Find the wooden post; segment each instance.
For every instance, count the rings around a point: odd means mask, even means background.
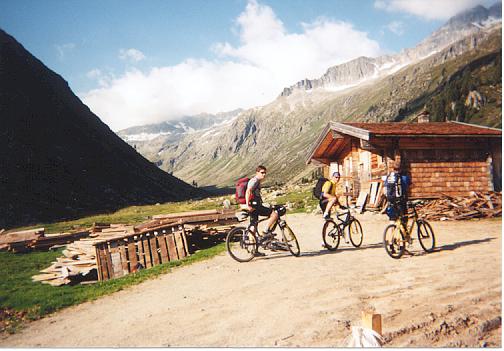
[[[362,319],[363,327],[374,330],[376,332],[381,335],[382,335],[382,323],[381,314],[376,314],[371,312],[363,311],[362,312]]]

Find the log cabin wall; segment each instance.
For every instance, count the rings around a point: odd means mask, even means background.
[[[493,182],[494,190],[497,191],[502,191],[502,144],[501,139],[497,141],[493,141],[491,144],[492,171]]]
[[[369,164],[371,177],[364,176],[358,172],[353,174],[355,186],[355,191],[358,195],[358,190],[365,190],[369,189],[371,181],[378,181],[383,176],[389,173],[387,163],[396,159],[401,159],[406,173],[411,176],[412,184],[409,190],[409,198],[438,198],[441,193],[456,196],[466,196],[471,191],[489,191],[494,190],[496,174],[500,174],[500,164],[496,161],[500,156],[496,150],[489,150],[489,143],[483,140],[469,139],[460,140],[446,139],[429,139],[427,145],[422,138],[402,138],[398,140],[389,140],[378,148],[369,151],[363,150],[352,142],[352,152],[347,155],[346,159],[369,152]],[[366,159],[365,155],[361,160],[360,167],[365,169],[363,163]]]
[[[492,190],[492,180],[490,176],[490,164],[485,154],[478,150],[443,150],[405,150],[403,153],[407,173],[411,176],[412,184],[410,188],[410,198],[434,198],[439,197],[441,193],[453,196],[467,196],[470,191],[488,191]]]
[[[439,197],[441,193],[454,196],[467,196],[470,191],[494,191],[492,175],[492,160],[488,157],[491,152],[489,146],[488,139],[474,138],[438,138],[428,139],[420,138],[416,140],[405,138],[400,141],[400,146],[404,149],[403,153],[405,160],[406,170],[411,174],[412,184],[409,195],[413,198],[428,198]]]

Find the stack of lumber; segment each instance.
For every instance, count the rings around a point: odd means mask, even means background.
[[[193,211],[176,213],[168,214],[163,214],[151,216],[153,220],[170,220],[177,221],[180,223],[194,223],[213,222],[217,222],[220,220],[227,220],[236,218],[235,213],[236,211],[232,209],[222,209],[218,210],[217,209],[213,210],[209,210]]]
[[[68,232],[53,234],[46,234],[40,237],[27,248],[37,250],[48,250],[53,247],[58,247],[75,241],[90,235],[90,230],[86,229],[82,229],[72,232]]]
[[[207,210],[183,212],[177,213],[156,215],[152,216],[152,224],[159,220],[162,224],[166,224],[172,222],[184,225],[185,229],[190,230],[204,230],[210,233],[217,233],[226,230],[238,223],[238,219],[236,215],[236,211],[233,209],[216,209],[214,210]]]
[[[13,232],[11,231],[5,231],[0,234],[0,250],[6,250],[14,252],[24,252],[28,250],[30,246],[34,244],[39,238],[44,236],[45,228],[37,228],[33,229]]]
[[[37,229],[32,229],[20,231],[9,231],[0,233],[0,250],[6,250],[17,253],[18,252],[26,252],[32,250],[47,250],[54,246],[60,246],[74,241],[89,235],[91,231],[82,229],[78,231],[53,234],[45,234],[44,228],[35,228]]]
[[[422,206],[418,206],[417,209],[419,216],[431,220],[461,220],[475,218],[482,218],[497,217],[502,215],[502,200],[500,192],[490,192],[482,193],[473,191],[466,197],[456,197],[444,195],[439,199],[430,201]]]
[[[32,277],[32,281],[37,281],[54,286],[58,286],[71,283],[72,280],[77,281],[86,280],[88,275],[92,276],[92,280],[96,280],[96,271],[97,267],[96,256],[96,252],[94,244],[103,240],[112,239],[125,236],[134,232],[134,227],[130,225],[118,224],[103,225],[93,225],[89,237],[84,238],[67,245],[66,249],[62,251],[63,257],[60,257],[47,268],[39,272],[43,273]]]
[[[96,223],[87,231],[88,236],[67,245],[62,257],[57,258],[56,262],[52,262],[51,266],[41,271],[41,274],[33,276],[32,280],[56,286],[87,280],[96,280],[98,264],[96,254],[96,244],[148,233],[168,227],[175,224],[192,228],[228,226],[233,223],[237,223],[235,211],[231,209],[218,210],[196,211],[158,215],[153,216],[151,220],[135,225]]]

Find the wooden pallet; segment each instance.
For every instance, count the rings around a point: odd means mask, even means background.
[[[107,280],[120,277],[137,271],[144,268],[149,268],[161,264],[176,260],[182,259],[189,256],[186,234],[183,226],[176,224],[170,224],[170,225],[155,229],[147,230],[141,233],[130,234],[125,236],[101,240],[95,243],[98,277],[99,280]]]

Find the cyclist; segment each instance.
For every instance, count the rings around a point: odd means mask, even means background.
[[[271,230],[278,218],[278,213],[271,208],[263,206],[261,194],[261,183],[264,179],[266,175],[266,167],[259,165],[256,169],[256,175],[249,180],[245,195],[247,209],[248,209],[252,221],[257,222],[260,215],[269,217],[266,230],[263,231],[262,236],[263,239],[275,237]]]
[[[407,175],[403,175],[401,169],[401,161],[396,159],[392,165],[392,171],[387,176],[385,180],[385,188],[387,200],[389,204],[387,209],[387,213],[390,219],[394,220],[399,217],[403,218],[407,211],[407,191],[410,184],[410,179]]]
[[[340,172],[334,172],[329,180],[325,182],[322,188],[321,198],[319,204],[323,212],[323,218],[326,220],[331,219],[330,213],[333,206],[336,205],[340,206],[336,192],[337,183],[339,182],[340,178]]]

